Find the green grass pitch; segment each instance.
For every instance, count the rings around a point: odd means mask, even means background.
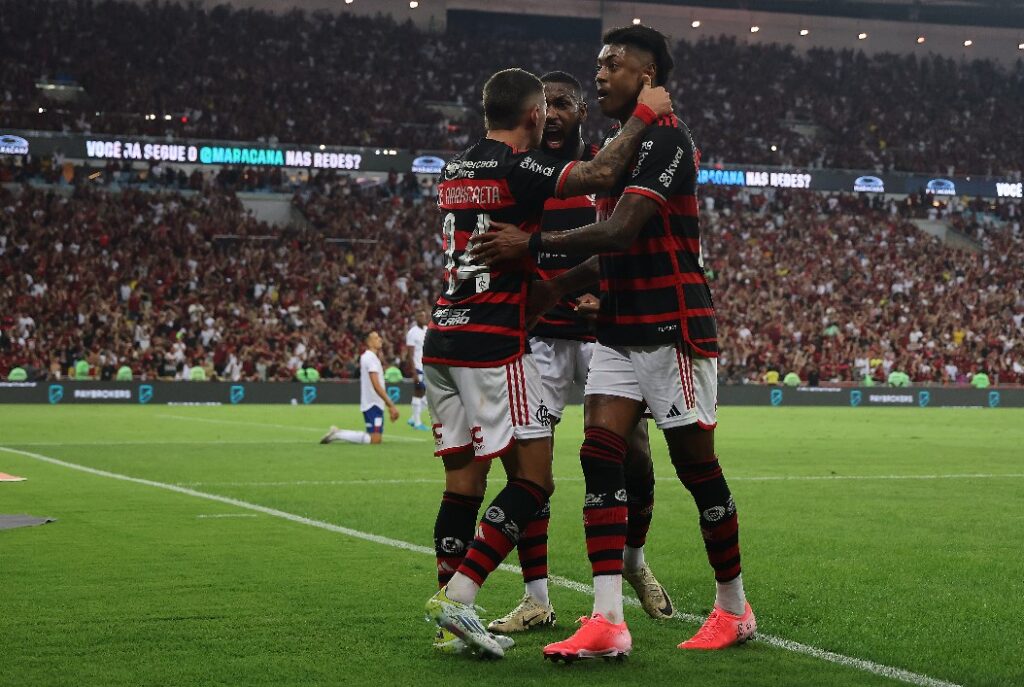
[[[168,489],[84,472],[19,454],[26,451],[81,466],[227,497],[372,535],[428,548],[443,478],[429,438],[400,423],[388,425],[384,446],[317,445],[318,438],[330,423],[357,428],[362,418],[354,407],[249,407],[0,406],[0,471],[29,478],[27,482],[0,484],[0,513],[28,513],[59,518],[53,525],[0,532],[0,685],[7,687],[110,685],[744,685],[895,685],[882,666],[910,671],[916,684],[1024,685],[1024,413],[1015,410],[722,408],[716,446],[739,507],[744,578],[762,632],[874,665],[841,665],[760,641],[716,654],[681,652],[674,647],[697,628],[686,619],[655,623],[635,607],[626,607],[635,649],[628,661],[555,666],[541,660],[542,644],[564,638],[589,608],[590,596],[563,586],[552,587],[559,627],[523,637],[502,663],[435,655],[421,608],[436,586],[432,556]],[[713,600],[713,581],[702,549],[693,503],[674,477],[661,436],[652,432],[659,487],[647,558],[683,613],[705,614]],[[577,454],[582,434],[580,412],[573,408],[557,434],[550,553],[553,574],[589,583],[580,512],[583,488]],[[480,595],[486,618],[505,612],[522,594],[518,576],[497,570]],[[500,465],[493,466],[491,496],[503,480]]]

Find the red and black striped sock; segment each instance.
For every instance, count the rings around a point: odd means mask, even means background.
[[[715,577],[718,582],[727,582],[739,576],[741,572],[737,510],[716,456],[710,461],[677,465],[677,476],[693,497],[700,515],[700,526],[709,562],[715,571]]]
[[[635,548],[643,547],[652,522],[654,505],[655,480],[653,470],[649,469],[638,475],[628,471],[625,476],[627,496],[628,519],[627,524],[626,545]]]
[[[580,456],[586,487],[583,516],[588,555],[594,576],[603,575],[621,575],[627,527],[627,502],[623,464],[627,449],[626,440],[608,430],[598,427],[587,427],[584,432],[585,438],[580,450]]]
[[[540,485],[525,479],[514,479],[509,481],[486,510],[478,526],[476,536],[457,571],[481,587],[489,574],[503,561],[520,538],[525,529],[549,496]]]
[[[528,582],[548,578],[548,563],[547,559],[548,547],[548,531],[550,516],[550,501],[546,501],[529,524],[517,544],[517,550],[522,571],[524,582]]]
[[[470,496],[444,491],[434,528],[434,540],[439,588],[446,585],[463,561],[467,547],[472,540],[478,512],[482,502],[482,497]]]

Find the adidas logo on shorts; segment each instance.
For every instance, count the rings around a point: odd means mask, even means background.
[[[668,418],[676,417],[681,416],[681,413],[675,405],[673,404],[670,409],[667,415]]]

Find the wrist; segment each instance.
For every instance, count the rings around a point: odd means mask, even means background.
[[[530,235],[528,242],[528,250],[531,255],[535,257],[542,251],[542,234],[539,230]]]
[[[639,102],[631,115],[636,117],[645,123],[645,125],[652,125],[658,118],[658,117],[654,110],[645,104]]]

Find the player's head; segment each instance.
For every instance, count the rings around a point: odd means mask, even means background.
[[[541,145],[547,152],[574,160],[578,152],[578,144],[581,139],[581,127],[587,116],[587,106],[582,87],[578,80],[568,73],[561,71],[552,71],[539,78],[543,84],[547,111]]]
[[[377,352],[381,350],[383,345],[383,340],[377,331],[371,331],[366,337],[365,342],[368,349]]]
[[[666,37],[655,29],[640,24],[610,30],[603,35],[603,46],[598,57],[596,80],[599,106],[606,116],[622,119],[631,113],[643,84],[643,76],[649,76],[653,86],[665,86],[674,66]]]
[[[414,315],[416,324],[421,327],[426,326],[429,321],[429,315],[426,309],[420,308],[415,311]]]
[[[536,147],[540,145],[546,113],[543,84],[534,74],[518,68],[512,68],[497,72],[488,79],[483,88],[483,104],[485,120],[485,126],[488,131],[509,131],[521,129],[529,133],[530,147]]]

